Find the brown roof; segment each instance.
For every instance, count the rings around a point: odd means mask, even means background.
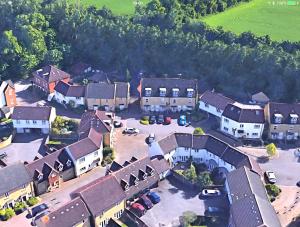
[[[79,189],[75,192],[83,199],[93,216],[97,216],[103,212],[108,210],[126,198],[126,196],[115,177],[110,175],[108,176],[102,177]]]
[[[33,75],[39,77],[44,80],[48,82],[48,83],[53,82],[59,81],[68,78],[70,78],[70,75],[67,73],[51,65],[47,65],[49,66],[46,66],[41,69],[39,69],[34,72],[33,71]]]
[[[116,177],[117,180],[119,184],[123,187],[126,182],[130,188],[127,190],[124,189],[126,196],[127,199],[131,198],[145,189],[146,189],[154,185],[159,179],[158,173],[155,170],[154,166],[149,157],[147,157],[137,160],[137,159],[133,157],[131,161],[125,165],[123,165],[124,167],[119,170],[112,172],[111,174]],[[142,174],[146,174],[147,178],[146,179],[142,179],[141,175],[144,175]],[[134,183],[135,178],[139,184],[135,185]],[[152,175],[148,172],[152,169],[153,171],[153,175]]]
[[[80,139],[79,141],[67,146],[68,149],[72,155],[76,160],[89,154],[99,149],[101,146],[103,138],[101,133],[97,132],[95,129],[91,128],[87,137],[85,138]]]
[[[87,98],[98,99],[114,99],[115,90],[115,86],[114,84],[100,83],[89,83],[86,87],[85,97]]]
[[[72,97],[84,97],[85,90],[85,86],[79,85],[71,85],[62,81],[59,81],[55,87],[55,91],[65,96]]]
[[[121,82],[116,82],[115,84],[116,86],[115,97],[120,98],[127,98],[129,90],[129,83]]]
[[[227,118],[231,119],[237,122],[244,123],[257,123],[262,124],[265,122],[264,111],[261,107],[253,105],[244,105],[239,103],[235,103],[233,104],[228,104],[225,109],[223,113],[223,116]]]
[[[170,168],[170,167],[169,163],[165,160],[163,156],[156,156],[155,158],[151,159],[152,164],[155,169],[155,171],[159,174],[164,173],[164,172],[169,170]]]
[[[230,104],[234,103],[234,100],[231,99],[219,93],[218,93],[211,91],[206,91],[201,95],[200,100],[200,101],[204,101],[203,102],[215,107],[221,110],[224,110],[227,105]]]
[[[282,123],[283,124],[291,124],[291,119],[290,114],[297,114],[298,116],[297,124],[300,124],[300,103],[289,104],[287,103],[279,103],[271,102],[267,105],[269,105],[269,114],[271,123],[274,124],[275,122],[274,123],[275,117],[274,119],[274,114],[280,114],[283,116]]]
[[[38,220],[37,221],[38,226],[41,227],[68,227],[75,226],[90,217],[90,214],[84,202],[79,198],[75,198],[61,207],[56,210],[53,211],[46,216],[43,217]]]
[[[49,120],[52,108],[53,107],[43,106],[17,106],[15,107],[14,108],[13,113],[11,118],[14,120]]]

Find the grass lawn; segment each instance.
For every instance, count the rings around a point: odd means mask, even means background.
[[[269,35],[271,39],[281,41],[281,40],[300,41],[300,0],[291,1],[289,0],[254,0],[249,3],[243,3],[222,13],[208,16],[203,19],[206,23],[214,27],[221,26],[226,30],[230,30],[236,33],[241,33],[246,31],[250,31],[258,35]],[[280,5],[286,2],[298,4],[296,6],[288,5]]]
[[[70,2],[77,3],[77,1],[83,6],[88,6],[86,7],[93,5],[98,8],[102,8],[104,6],[110,9],[114,13],[118,15],[129,15],[134,13],[135,7],[135,6],[137,3],[138,2],[143,5],[147,4],[150,0],[67,0]]]

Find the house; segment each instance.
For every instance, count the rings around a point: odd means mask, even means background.
[[[114,145],[112,144],[113,138],[113,126],[114,114],[103,111],[97,110],[93,110],[95,111],[87,111],[82,115],[80,123],[78,129],[79,138],[86,138],[89,133],[91,128],[95,129],[97,132],[102,134],[104,146],[108,146],[112,147]]]
[[[160,112],[168,110],[171,110],[172,112],[176,112],[194,109],[196,105],[197,101],[198,92],[197,85],[197,80],[193,80],[176,78],[142,78],[140,82],[140,98],[141,96],[140,104],[142,111],[153,111]]]
[[[281,225],[274,209],[270,202],[260,176],[246,167],[241,167],[227,174],[226,184],[225,183],[229,201],[230,203],[230,208],[229,227],[245,227],[243,226],[252,227],[281,227]]]
[[[269,102],[265,107],[265,114],[267,123],[268,131],[268,138],[276,140],[284,140],[282,139],[291,140],[298,140],[300,133],[300,118],[299,120],[300,112],[300,103],[289,104],[285,103],[281,103]]]
[[[79,85],[72,85],[68,83],[62,82],[64,81],[59,81],[55,87],[54,95],[54,99],[58,102],[62,104],[68,104],[74,107],[83,106],[85,103],[85,86]]]
[[[234,102],[233,100],[219,93],[217,93],[213,91],[206,91],[200,96],[199,101],[199,109],[203,111],[213,115],[219,118],[221,118],[223,111],[224,113],[225,107],[229,104],[233,104]]]
[[[49,65],[44,67],[33,72],[33,85],[39,88],[48,94],[53,93],[55,87],[59,81],[63,81],[67,83],[68,83],[70,79],[70,75],[67,73],[51,65]]]
[[[81,137],[79,141],[74,143],[70,145],[65,148],[71,158],[72,162],[74,163],[75,169],[75,174],[77,177],[95,167],[100,165],[102,161],[103,156],[102,152],[103,148],[103,139],[102,134],[98,132],[93,128],[92,127],[89,131],[89,132],[85,138]]]
[[[35,191],[35,195],[40,195],[44,193],[52,191],[61,186],[62,182],[67,181],[75,177],[75,172],[74,165],[69,155],[65,149],[61,149],[34,161],[26,165],[26,168],[30,176],[33,180],[33,184]]]
[[[0,169],[0,177],[1,181],[0,188],[0,209],[5,208],[13,207],[16,202],[23,202],[34,195],[34,191],[32,183],[32,180],[23,163],[19,162]]]
[[[15,106],[16,106],[16,97],[15,88],[13,83],[11,80],[2,81],[2,82],[0,86],[0,108],[7,107],[11,108]]]
[[[149,155],[152,157],[159,155],[162,155],[169,163],[170,167],[174,167],[176,164],[190,160],[190,159],[197,163],[203,163],[207,165],[209,170],[213,170],[213,169],[218,167],[222,172],[226,173],[234,170],[240,167],[245,166],[258,173],[261,174],[261,170],[256,162],[252,159],[235,148],[224,142],[210,135],[195,135],[187,133],[174,133],[158,141],[153,142],[149,148]]]
[[[235,102],[234,104],[230,104],[226,106],[221,118],[220,130],[225,133],[230,135],[236,138],[251,139],[260,139],[262,135],[264,128],[265,119],[264,114],[264,110],[260,106],[254,105],[246,105]]]
[[[70,72],[72,75],[73,77],[73,75],[77,77],[78,76],[83,76],[85,74],[89,73],[92,69],[91,65],[83,62],[79,62],[74,64],[70,67]]]
[[[29,133],[35,131],[44,134],[48,134],[50,131],[52,122],[55,120],[56,116],[56,112],[55,108],[46,106],[18,106],[14,107],[13,113],[11,117],[13,121],[13,126],[17,133]]]
[[[78,197],[68,202],[61,207],[40,218],[36,220],[36,225],[39,227],[59,227],[57,226],[66,227],[90,227],[90,214],[88,209],[84,202]]]
[[[117,108],[121,110],[122,110],[129,107],[128,106],[130,99],[130,87],[129,83],[118,82],[113,84],[109,84],[105,83],[101,82],[103,83],[89,83],[86,88],[86,92],[85,95],[87,108],[90,110],[95,110],[101,108],[102,108],[106,111],[113,111]]]
[[[268,96],[264,93],[263,92],[259,92],[257,93],[252,95],[251,98],[251,102],[254,104],[262,105],[263,106],[267,104],[270,100]]]
[[[104,176],[90,183],[75,191],[72,196],[79,197],[84,201],[89,210],[91,214],[91,220],[92,226],[105,227],[108,223],[110,219],[116,219],[120,218],[125,209],[126,204],[125,200],[126,196],[115,177],[113,176]]]

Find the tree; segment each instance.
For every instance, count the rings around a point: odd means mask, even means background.
[[[187,178],[189,180],[193,182],[195,182],[197,179],[197,175],[195,167],[192,163],[190,166],[191,167],[183,171],[183,176]]]
[[[202,128],[198,127],[196,129],[195,127],[193,134],[196,135],[204,135],[205,134]]]
[[[266,148],[267,152],[269,156],[273,156],[277,154],[277,149],[275,144],[273,143],[269,144],[266,146]]]
[[[273,184],[268,184],[264,187],[266,187],[267,192],[269,196],[277,198],[276,197],[281,193],[281,189],[277,186]]]
[[[199,174],[197,180],[198,183],[200,184],[201,188],[212,185],[213,183],[212,178],[211,180],[210,173],[208,172],[203,172]]]
[[[38,203],[38,199],[36,197],[32,197],[30,198],[26,201],[29,207],[30,205],[30,207],[36,205]]]
[[[187,211],[183,213],[182,218],[183,219],[181,219],[183,223],[182,223],[184,227],[188,227],[197,220],[197,215],[192,211]]]

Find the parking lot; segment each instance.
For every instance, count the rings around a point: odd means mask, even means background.
[[[227,200],[225,196],[218,197],[213,199],[203,200],[199,198],[199,192],[190,189],[178,182],[172,177],[167,177],[169,178],[160,182],[158,188],[153,189],[153,191],[157,192],[161,198],[161,202],[157,204],[151,209],[143,216],[141,218],[147,225],[153,227],[170,226],[174,227],[180,225],[179,219],[185,211],[192,211],[199,215],[203,215],[208,206],[220,207],[223,208],[227,207]]]

